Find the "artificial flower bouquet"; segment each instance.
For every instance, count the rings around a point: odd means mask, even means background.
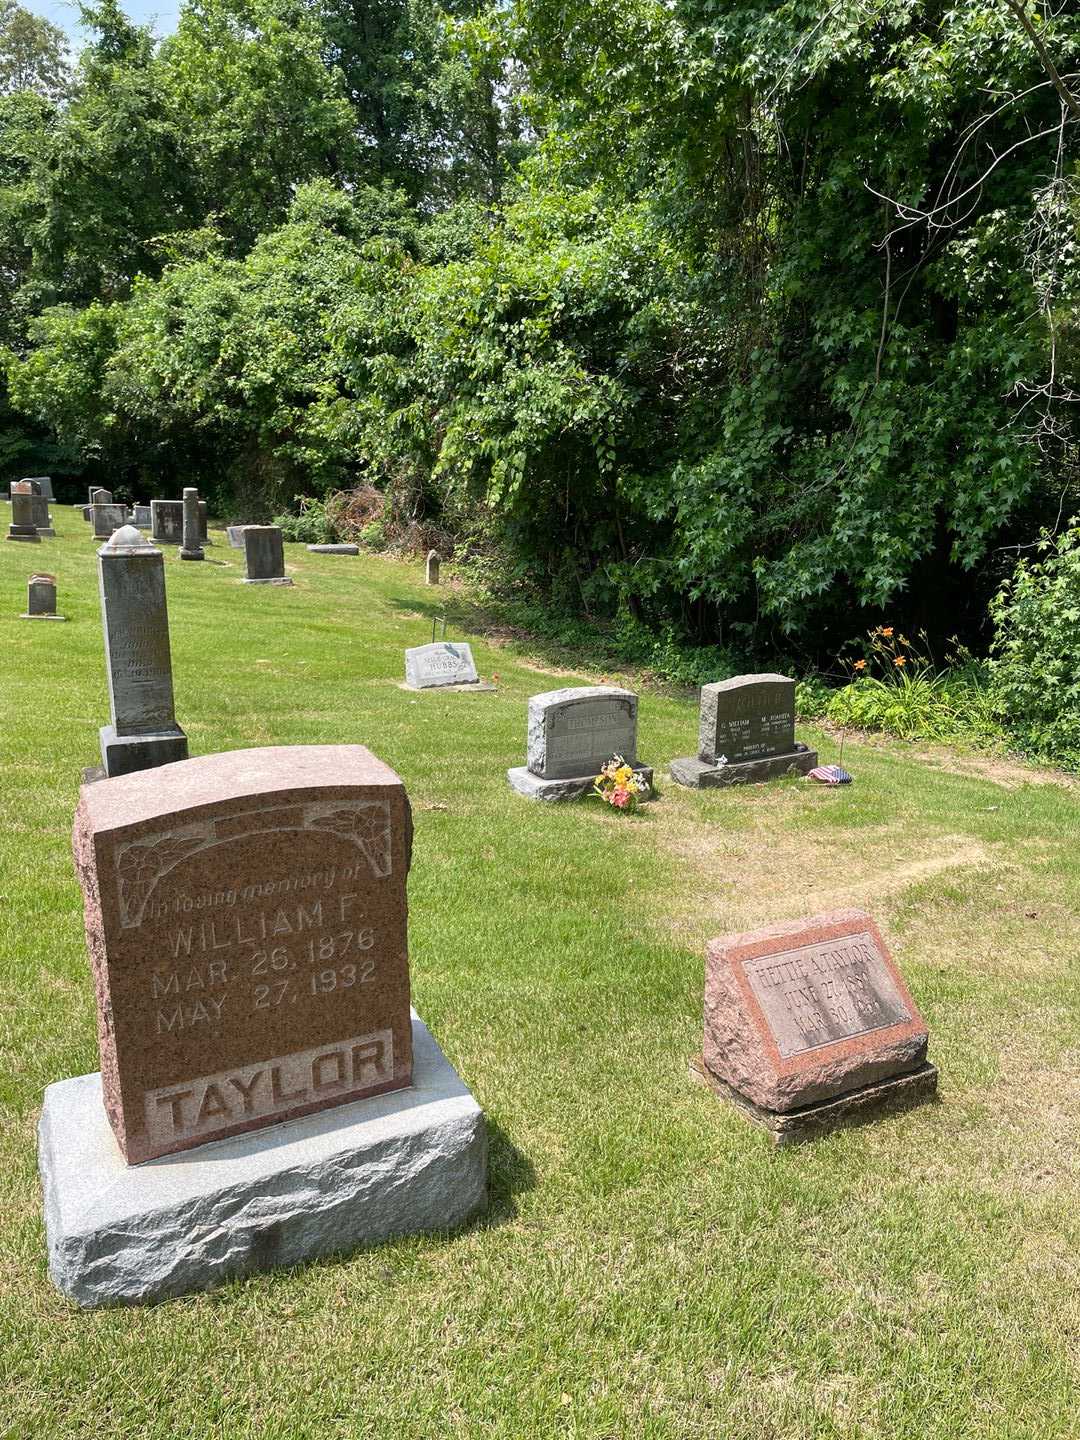
[[[632,811],[648,792],[648,782],[631,768],[622,756],[614,755],[602,768],[594,783],[594,794],[616,809]]]

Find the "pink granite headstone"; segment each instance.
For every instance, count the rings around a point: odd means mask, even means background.
[[[874,922],[864,910],[847,909],[712,940],[706,950],[703,1060],[706,1072],[766,1112],[785,1112],[826,1101],[916,1070],[926,1063],[928,1029]]]
[[[356,1099],[410,1086],[412,1062],[406,896],[412,832],[409,802],[399,776],[362,746],[273,747],[204,756],[83,786],[74,828],[74,854],[84,893],[86,930],[97,998],[103,1091],[109,1120],[126,1160],[131,1164]]]

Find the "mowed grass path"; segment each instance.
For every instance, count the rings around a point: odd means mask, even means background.
[[[844,754],[857,783],[836,792],[798,782],[702,796],[666,785],[659,803],[628,819],[590,805],[541,808],[509,792],[503,771],[523,760],[526,696],[564,682],[524,654],[473,641],[482,674],[500,674],[498,694],[413,695],[398,689],[405,645],[425,640],[443,593],[424,588],[419,566],[286,552],[295,588],[240,586],[241,558],[218,534],[206,565],[166,558],[178,715],[195,753],[269,744],[363,742],[400,772],[415,806],[416,842],[410,889],[414,1002],[488,1113],[492,1142],[491,1213],[462,1234],[408,1240],[349,1257],[246,1279],[216,1292],[142,1310],[78,1313],[47,1280],[35,1147],[36,1113],[48,1082],[97,1068],[94,1011],[69,839],[81,768],[92,763],[107,709],[93,542],[77,512],[55,505],[59,538],[34,547],[0,542],[0,974],[0,1437],[388,1437],[547,1437],[751,1440],[1075,1437],[1080,1316],[1080,944],[1080,791],[1018,768],[850,742]],[[701,1037],[703,943],[711,934],[846,903],[867,905],[881,924],[929,1023],[943,1102],[784,1153],[685,1075]],[[644,695],[640,754],[657,765],[695,748],[694,701]],[[32,568],[55,571],[67,625],[19,621]]]

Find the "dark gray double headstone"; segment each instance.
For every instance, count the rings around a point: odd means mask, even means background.
[[[702,687],[699,723],[699,755],[672,760],[669,768],[674,781],[692,788],[715,787],[757,782],[787,774],[805,774],[818,764],[818,755],[794,739],[795,680],[772,673],[739,676]]]
[[[10,494],[13,499],[17,495],[28,495],[32,502],[33,523],[39,536],[50,538],[56,536],[49,510],[49,501],[42,493],[40,480],[33,478],[28,478],[13,483],[10,488]]]
[[[145,540],[134,526],[123,526],[99,550],[99,580],[111,716],[111,723],[100,730],[101,756],[106,775],[111,777],[188,758],[187,739],[175,719],[163,552]]]
[[[279,527],[251,525],[243,527],[243,536],[246,565],[246,575],[243,583],[259,584],[292,585],[293,581],[285,576],[284,567],[283,534]]]
[[[181,545],[183,538],[183,501],[159,500],[151,500],[151,538],[154,543],[161,545]]]
[[[637,748],[638,696],[633,692],[614,686],[566,687],[531,697],[528,706],[527,765],[508,769],[507,776],[511,787],[530,798],[555,802],[589,794],[602,767],[615,756],[620,756],[649,787],[641,799],[648,799],[652,788],[652,768],[638,763]]]

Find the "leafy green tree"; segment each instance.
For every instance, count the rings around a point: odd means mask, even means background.
[[[14,0],[0,0],[0,97],[30,90],[50,100],[59,100],[66,94],[70,83],[67,40],[62,30],[43,18],[30,12]]]

